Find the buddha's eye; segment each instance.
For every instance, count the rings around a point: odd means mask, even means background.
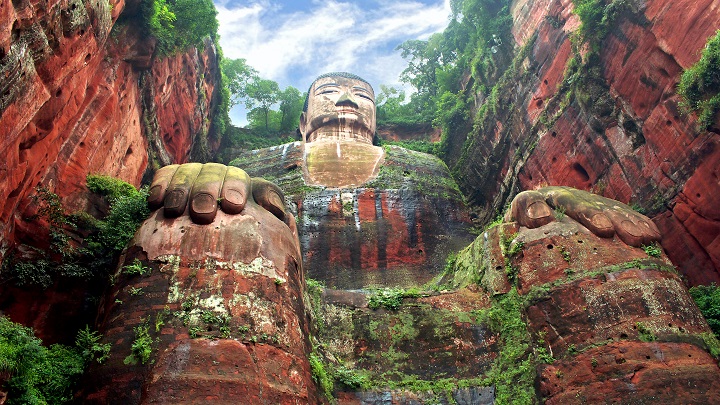
[[[358,97],[368,100],[372,102],[374,100],[371,97],[363,93],[356,93],[355,95]]]

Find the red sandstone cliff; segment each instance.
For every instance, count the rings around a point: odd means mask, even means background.
[[[489,219],[519,191],[545,185],[566,185],[595,192],[628,203],[637,203],[651,216],[663,234],[662,247],[691,284],[720,282],[720,168],[720,121],[709,131],[697,130],[696,117],[681,112],[676,88],[681,72],[697,61],[706,42],[720,26],[720,4],[712,0],[649,1],[628,2],[629,8],[621,14],[600,46],[599,76],[589,81],[572,97],[566,98],[567,90],[563,86],[568,65],[573,56],[571,37],[580,25],[571,0],[518,1],[512,3],[511,12],[514,22],[512,33],[518,50],[526,44],[530,46],[518,72],[500,89],[499,113],[487,117],[479,134],[458,133],[451,142],[458,152],[464,142],[468,152],[461,160],[449,162],[460,174],[459,183],[474,205],[481,207],[485,219]]]
[[[69,211],[81,210],[88,204],[84,179],[88,173],[100,173],[118,177],[138,186],[146,170],[158,165],[187,162],[195,145],[194,158],[203,159],[203,151],[213,147],[213,141],[208,141],[210,114],[217,103],[218,61],[214,45],[208,40],[202,50],[191,49],[183,53],[161,58],[154,55],[154,40],[140,36],[131,16],[138,11],[138,3],[68,0],[44,2],[20,0],[0,3],[0,149],[4,151],[4,158],[0,164],[0,256],[4,256],[15,243],[27,239],[32,240],[37,231],[22,218],[36,186],[45,185],[60,196]]]

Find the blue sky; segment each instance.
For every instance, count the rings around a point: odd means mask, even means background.
[[[316,76],[331,71],[349,71],[367,79],[378,92],[380,84],[402,86],[397,77],[407,64],[394,49],[399,44],[409,39],[425,39],[433,33],[441,31],[447,26],[450,11],[449,0],[365,0],[355,1],[333,0],[214,0],[218,11],[220,43],[227,58],[244,58],[265,78],[277,81],[282,88],[290,85],[304,92]],[[244,110],[236,107],[230,114],[234,124],[243,126],[246,122]]]

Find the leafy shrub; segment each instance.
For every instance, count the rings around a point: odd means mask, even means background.
[[[121,251],[128,243],[131,240],[140,224],[149,216],[150,212],[147,203],[148,190],[144,187],[138,191],[133,187],[131,192],[116,196],[111,204],[109,215],[103,221],[98,224],[100,231],[91,241],[99,243],[105,249],[113,253]]]
[[[19,286],[32,285],[37,285],[46,288],[52,285],[52,281],[53,267],[48,260],[42,259],[33,261],[15,262],[13,258],[9,258],[4,262],[5,268],[3,272]]]
[[[701,312],[706,319],[710,327],[716,336],[720,339],[720,287],[714,284],[707,286],[697,286],[689,289],[689,293],[699,308]]]
[[[575,7],[573,12],[579,17],[582,23],[578,31],[581,39],[591,45],[594,50],[599,50],[600,42],[606,37],[614,23],[621,14],[629,9],[629,3],[625,0],[573,0]]]
[[[94,360],[102,364],[108,358],[111,347],[110,343],[103,344],[99,343],[102,337],[97,331],[91,331],[87,325],[84,329],[79,330],[76,339],[76,346],[79,350],[86,364],[90,363]]]
[[[149,333],[149,326],[145,323],[134,328],[135,338],[131,346],[131,354],[123,360],[125,364],[136,364],[139,362],[144,365],[148,362],[152,353],[152,346],[153,340]]]
[[[683,99],[683,108],[699,113],[699,124],[703,129],[712,125],[716,114],[720,111],[720,29],[715,36],[709,39],[699,61],[694,65],[683,72],[678,87],[678,93]]]
[[[348,388],[353,389],[367,389],[371,386],[368,376],[359,373],[355,370],[340,366],[335,369],[334,373],[334,377],[335,381],[343,385]]]
[[[127,182],[107,176],[89,175],[87,181],[89,190],[107,197],[111,209],[105,220],[98,220],[84,212],[69,215],[65,213],[58,195],[43,187],[38,187],[35,194],[31,197],[38,205],[38,213],[33,219],[43,219],[49,226],[49,248],[35,248],[35,259],[20,259],[11,253],[2,265],[2,273],[5,278],[13,280],[16,285],[37,285],[46,289],[59,277],[69,277],[87,279],[104,274],[98,269],[106,269],[115,255],[125,247],[141,223],[149,214],[147,203],[147,189],[138,190]],[[71,233],[79,226],[86,232],[91,232],[91,235],[83,240],[79,247],[77,242],[72,243]]]
[[[657,244],[654,244],[650,245],[643,245],[642,248],[648,256],[655,257],[657,258],[661,256],[662,252],[662,250]]]
[[[157,47],[160,54],[167,55],[186,48],[199,45],[205,37],[216,38],[218,29],[217,12],[211,0],[177,0],[169,2],[162,0],[144,0],[141,4],[141,12],[144,28],[147,33],[157,39]]]
[[[130,184],[117,178],[109,176],[93,174],[89,174],[86,178],[87,187],[93,193],[107,197],[109,203],[112,203],[123,196],[137,194],[138,190]]]
[[[136,258],[132,264],[124,266],[123,269],[124,273],[128,275],[141,275],[141,276],[151,273],[151,268],[144,266],[140,260]]]
[[[32,329],[23,326],[12,322],[7,317],[0,317],[0,371],[10,376],[4,388],[8,390],[8,404],[59,404],[69,402],[72,398],[73,386],[83,372],[84,366],[83,358],[75,349],[57,344],[49,348],[42,346],[42,342],[34,336]]]

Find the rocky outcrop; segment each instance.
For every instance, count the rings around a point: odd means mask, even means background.
[[[434,156],[393,146],[385,148],[385,157],[376,178],[356,188],[329,188],[306,185],[303,175],[303,146],[300,141],[275,147],[248,152],[235,159],[231,164],[243,168],[252,176],[263,177],[278,184],[286,194],[286,200],[298,219],[298,229],[305,267],[310,277],[323,281],[333,288],[360,288],[371,284],[405,286],[424,284],[443,269],[448,255],[466,245],[472,239],[468,232],[470,221],[461,196],[445,165]]]
[[[641,249],[630,247],[618,241],[596,237],[569,219],[565,219],[534,230],[520,230],[514,243],[523,243],[522,253],[510,259],[517,268],[517,285],[521,296],[529,297],[525,311],[529,331],[544,344],[557,360],[553,364],[539,364],[540,394],[546,403],[565,403],[581,398],[588,402],[621,401],[643,402],[651,398],[662,402],[687,403],[711,401],[720,389],[720,369],[707,351],[705,339],[710,336],[707,324],[689,296],[681,279],[666,259],[650,257]]]
[[[60,196],[68,211],[83,210],[88,204],[84,178],[90,173],[113,175],[138,186],[146,170],[160,164],[187,162],[194,147],[201,158],[203,148],[213,148],[209,117],[217,103],[218,93],[215,89],[219,79],[217,55],[212,42],[206,42],[204,48],[161,58],[154,54],[154,39],[141,36],[142,29],[132,22],[137,21],[138,3],[81,1],[37,2],[23,0],[3,3],[0,7],[0,72],[4,78],[0,86],[0,124],[4,130],[0,142],[5,158],[0,165],[0,257],[18,242],[34,240],[41,232],[36,224],[28,224],[25,218],[33,213],[28,199],[37,185],[44,185]]]
[[[599,58],[590,58],[579,71],[570,61],[578,54],[587,55],[588,48],[573,51],[571,37],[581,24],[570,0],[518,1],[512,3],[511,12],[514,22],[512,32],[517,47],[517,71],[511,71],[500,81],[497,113],[480,118],[479,131],[457,132],[450,144],[465,145],[467,151],[460,159],[450,158],[451,166],[459,175],[459,185],[469,196],[481,219],[487,222],[519,191],[546,185],[566,185],[595,192],[636,206],[651,216],[663,234],[662,244],[669,257],[692,285],[720,281],[720,214],[717,210],[720,191],[717,162],[720,158],[720,122],[708,130],[698,130],[695,116],[683,113],[675,90],[682,71],[697,61],[701,50],[720,24],[720,7],[712,0],[667,2],[661,1],[627,2],[599,48]]]
[[[421,140],[436,142],[440,141],[441,136],[441,132],[439,128],[435,128],[428,124],[380,124],[377,129],[377,136],[384,140],[396,141]]]

